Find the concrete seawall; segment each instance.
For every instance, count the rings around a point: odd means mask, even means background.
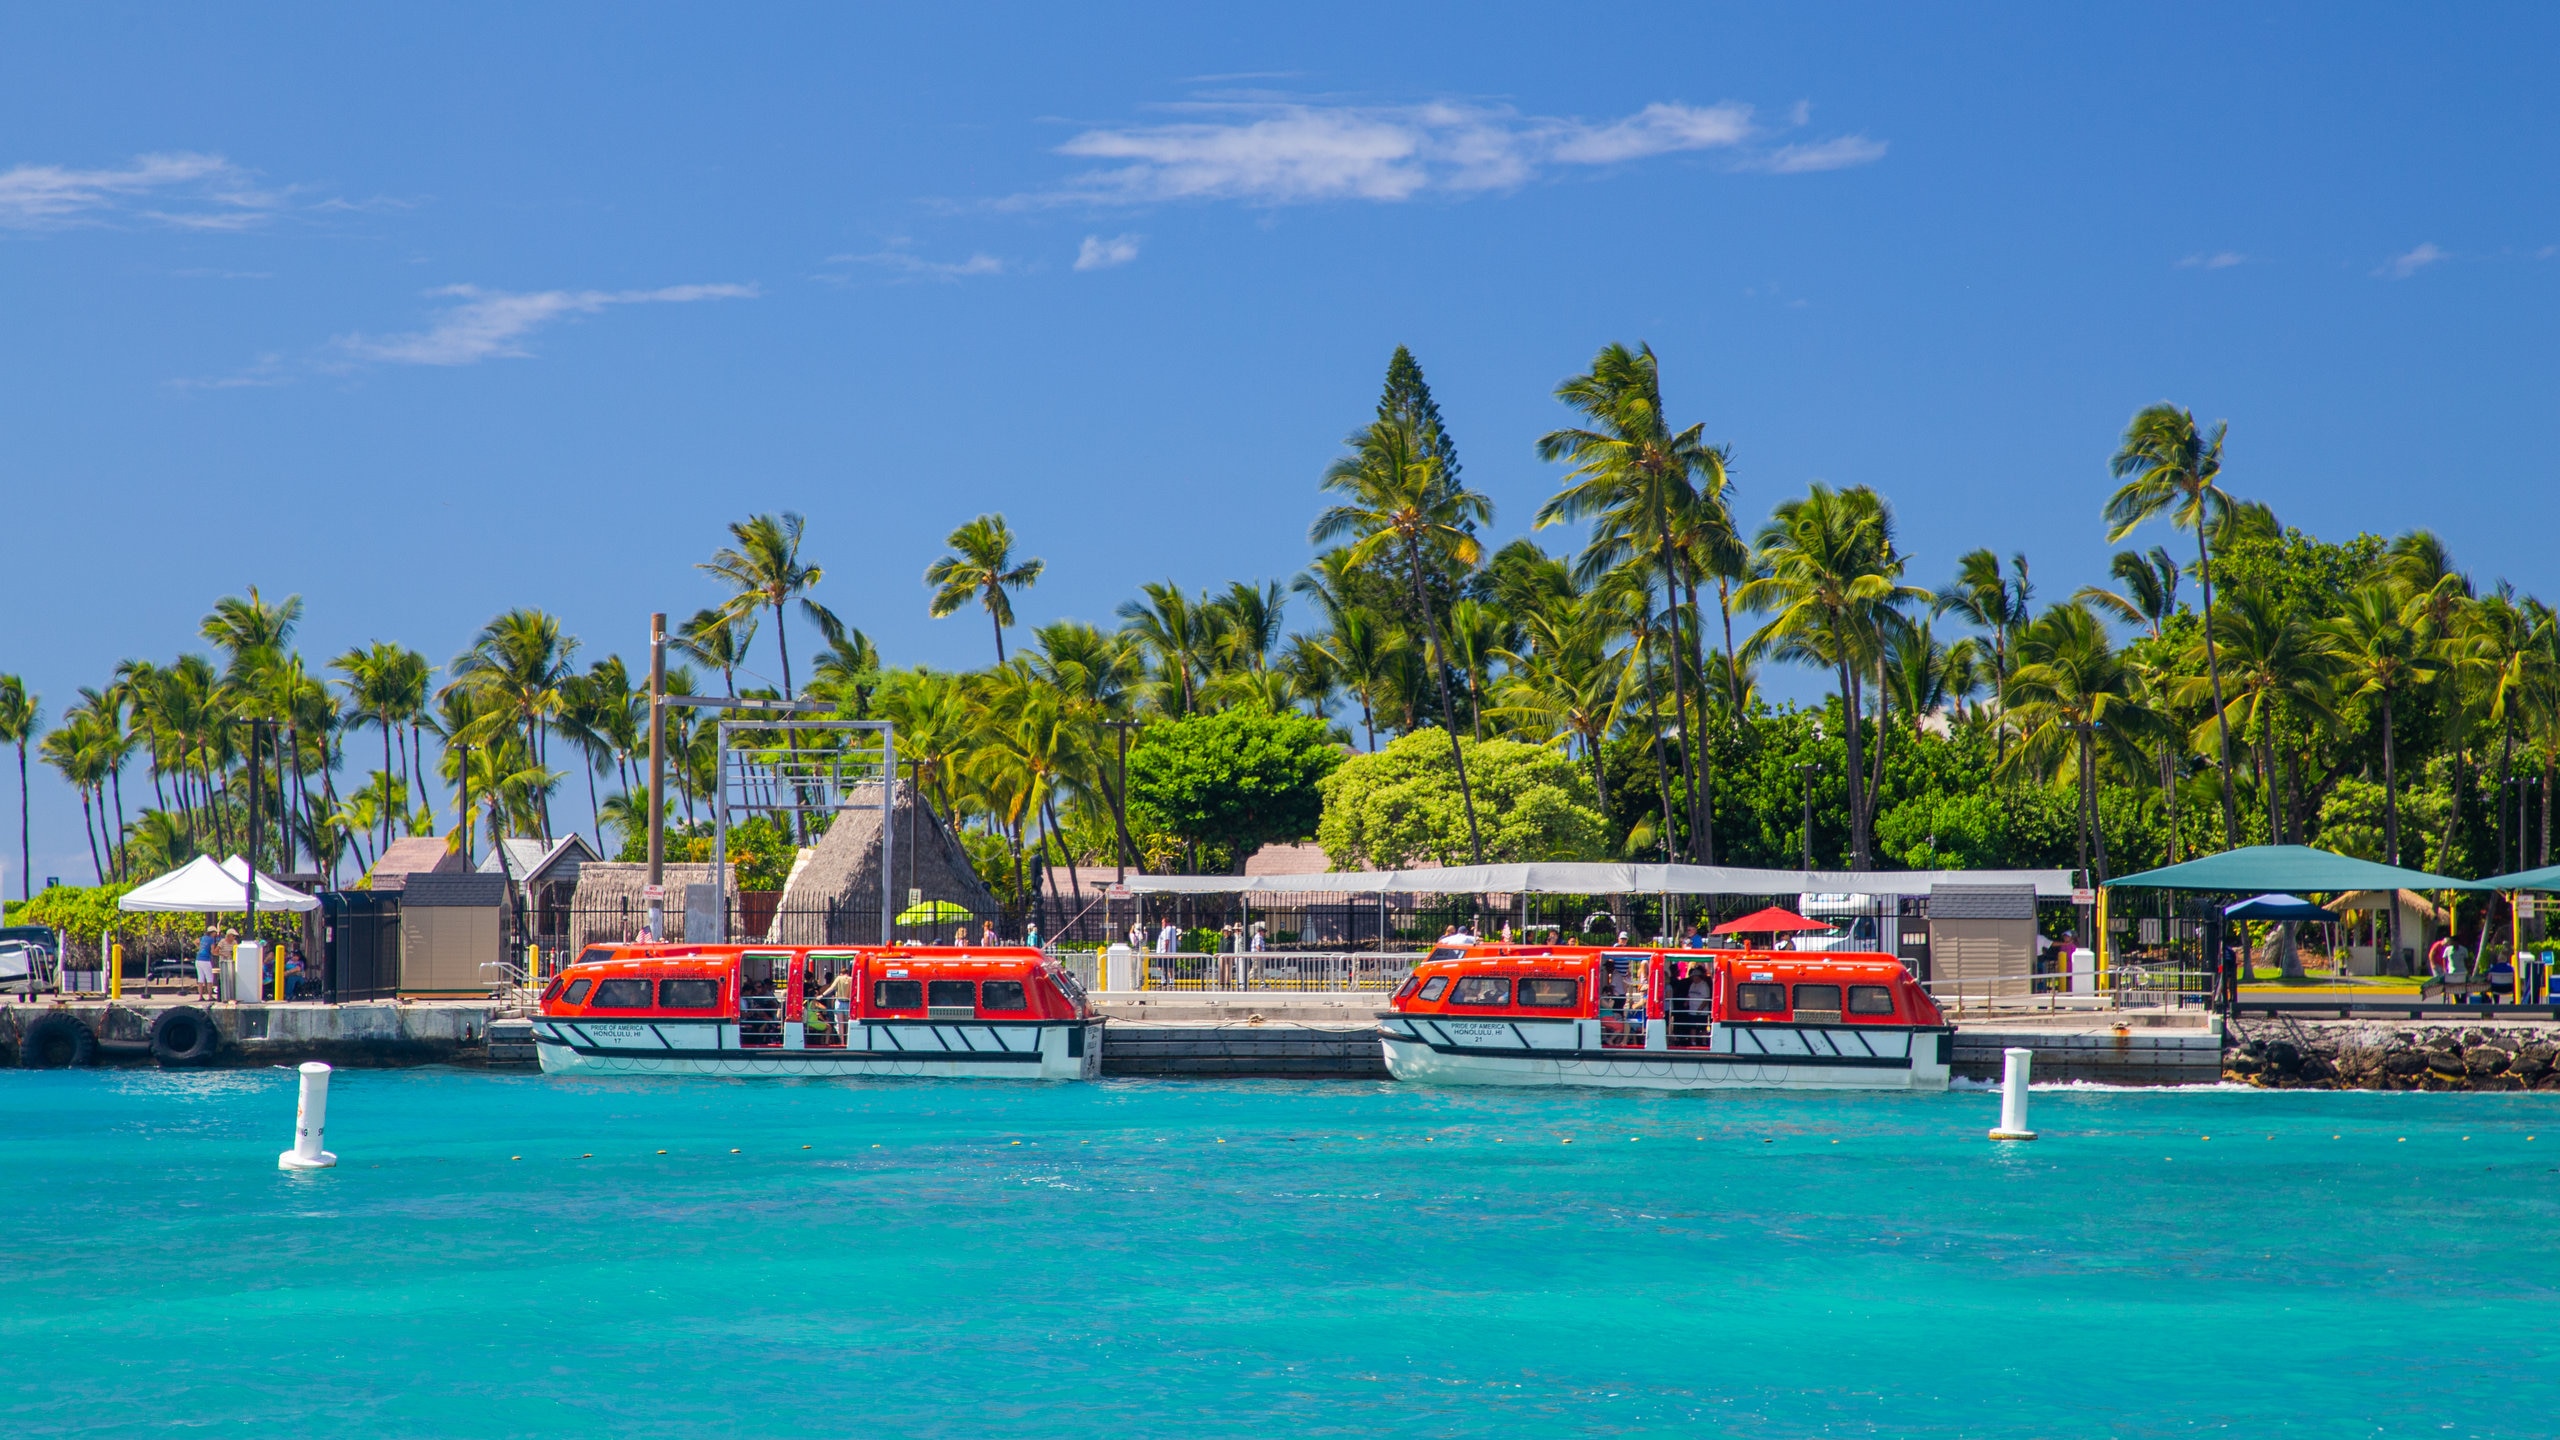
[[[194,1004],[211,1019],[221,1041],[203,1064],[214,1067],[297,1063],[311,1059],[351,1068],[440,1064],[483,1065],[491,1063],[489,1033],[497,1012],[488,1004],[451,1002],[376,1003]],[[65,1012],[85,1025],[98,1041],[95,1064],[153,1065],[147,1041],[154,1016],[192,1001],[14,1003],[0,1007],[0,1048],[9,1064],[19,1062],[19,1040],[34,1019],[49,1012]]]

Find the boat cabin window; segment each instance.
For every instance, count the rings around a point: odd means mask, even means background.
[[[924,1008],[923,982],[912,980],[880,980],[875,982],[873,1004],[877,1010],[907,1010]]]
[[[573,1005],[582,1005],[594,982],[588,978],[581,978],[570,982],[564,997],[566,1003]]]
[[[975,1007],[977,1000],[975,982],[968,980],[931,980],[927,986],[927,1003],[933,1007]]]
[[[1029,1008],[1025,983],[1017,980],[991,980],[985,982],[982,988],[981,1007],[989,1011],[1022,1011]]]
[[[625,1009],[644,1009],[650,1005],[650,982],[644,979],[607,979],[598,984],[591,1003],[596,1008]]]
[[[1798,984],[1793,987],[1793,1002],[1796,1009],[1838,1012],[1841,1008],[1842,987],[1832,984]]]
[[[582,951],[577,962],[582,964],[612,959],[612,949],[604,946],[590,946]]]
[[[1895,1013],[1891,988],[1880,985],[1853,985],[1848,987],[1848,1009],[1850,1013],[1861,1014],[1888,1015]]]
[[[1433,949],[1426,958],[1433,961],[1463,958],[1466,952],[1463,947],[1446,946]]]
[[[1432,977],[1425,981],[1420,992],[1419,998],[1426,1002],[1439,1000],[1449,986],[1449,977],[1441,975]]]
[[[1737,986],[1735,992],[1736,1010],[1747,1013],[1783,1013],[1786,1008],[1786,992],[1783,986],[1770,983],[1745,983]]]
[[[742,993],[764,995],[771,994],[775,986],[777,957],[769,955],[746,955],[741,960]]]
[[[1511,986],[1510,977],[1494,975],[1474,975],[1461,978],[1452,995],[1450,1003],[1462,1005],[1501,1006],[1509,1003]]]
[[[1519,981],[1517,1002],[1521,1007],[1538,1008],[1571,1008],[1578,1003],[1578,981],[1570,978],[1524,977]]]
[[[662,1009],[677,1009],[709,1010],[718,1008],[720,1003],[720,981],[708,978],[663,979],[659,986],[659,1002]]]

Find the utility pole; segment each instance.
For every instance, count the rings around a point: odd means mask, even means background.
[[[649,730],[649,778],[646,821],[647,905],[649,934],[654,941],[665,938],[665,911],[663,894],[665,757],[664,750],[666,615],[660,611],[650,616]]]

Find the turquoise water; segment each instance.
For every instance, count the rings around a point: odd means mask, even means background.
[[[290,1072],[0,1074],[0,1436],[188,1433],[401,1436],[1612,1436],[2549,1435],[2558,1424],[2560,1112],[2537,1096],[2038,1092],[2035,1145],[1988,1144],[1997,1098],[1445,1091],[1351,1084],[578,1081],[444,1071],[340,1072],[329,1117],[335,1172],[279,1174],[294,1107]]]

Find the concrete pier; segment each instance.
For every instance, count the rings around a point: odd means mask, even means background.
[[[228,1004],[156,999],[151,1001],[51,1000],[0,1005],[0,1059],[17,1064],[19,1038],[37,1017],[52,1012],[65,1012],[85,1025],[99,1041],[94,1063],[109,1065],[152,1065],[148,1036],[155,1015],[183,1003],[210,1015],[221,1041],[204,1063],[212,1067],[300,1063],[315,1060],[346,1068],[444,1064],[481,1065],[493,1062],[487,1039],[492,1023],[503,1014],[488,1002],[417,1002]]]

